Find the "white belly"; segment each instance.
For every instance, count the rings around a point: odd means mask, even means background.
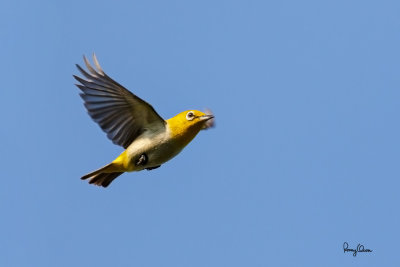
[[[127,155],[129,159],[133,162],[131,163],[134,167],[134,171],[139,171],[151,167],[155,167],[161,165],[171,159],[179,153],[183,149],[176,145],[176,143],[170,141],[169,134],[168,132],[161,132],[153,134],[145,133],[137,138],[127,149]],[[148,160],[146,164],[142,166],[135,166],[135,163],[139,158],[142,154],[146,154]]]

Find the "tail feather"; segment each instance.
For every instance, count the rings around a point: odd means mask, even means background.
[[[116,178],[123,173],[121,172],[116,172],[112,173],[100,173],[96,175],[90,179],[89,184],[94,184],[100,186],[106,187]]]
[[[84,180],[90,178],[89,183],[90,184],[94,184],[100,186],[106,187],[116,178],[124,172],[121,172],[117,171],[114,163],[111,163],[95,171],[85,175],[80,179]]]

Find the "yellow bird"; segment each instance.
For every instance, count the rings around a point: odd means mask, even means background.
[[[144,169],[151,170],[157,168],[175,156],[203,129],[213,126],[213,115],[194,110],[185,111],[166,121],[156,112],[152,106],[132,93],[107,75],[100,66],[93,53],[94,69],[84,55],[84,59],[88,72],[76,65],[79,70],[86,79],[73,75],[80,84],[75,85],[82,91],[80,95],[89,114],[94,121],[98,123],[101,128],[114,143],[126,149],[111,163],[97,170],[85,175],[81,179],[90,179],[88,183],[106,187],[116,178],[124,172],[140,171]]]

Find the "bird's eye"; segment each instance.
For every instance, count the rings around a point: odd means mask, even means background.
[[[194,118],[195,117],[193,112],[191,111],[189,112],[188,112],[186,116],[187,120],[193,120]]]

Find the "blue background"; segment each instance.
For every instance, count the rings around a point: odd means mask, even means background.
[[[0,164],[1,168],[0,205],[0,266],[399,266],[400,217],[399,213],[400,107],[400,5],[398,1],[109,1],[25,1],[1,0],[0,5],[0,48],[1,98]],[[71,75],[77,73],[74,63],[82,64],[82,54],[90,55],[96,53],[103,68],[109,75],[154,106],[161,116],[168,118],[184,110],[211,108],[216,116],[216,128],[203,132],[179,155],[155,171],[124,174],[107,189],[92,186],[80,180],[80,176],[113,160],[123,149],[112,144],[86,113]],[[374,251],[353,256],[343,252],[342,245],[346,240],[352,249],[359,243]]]

